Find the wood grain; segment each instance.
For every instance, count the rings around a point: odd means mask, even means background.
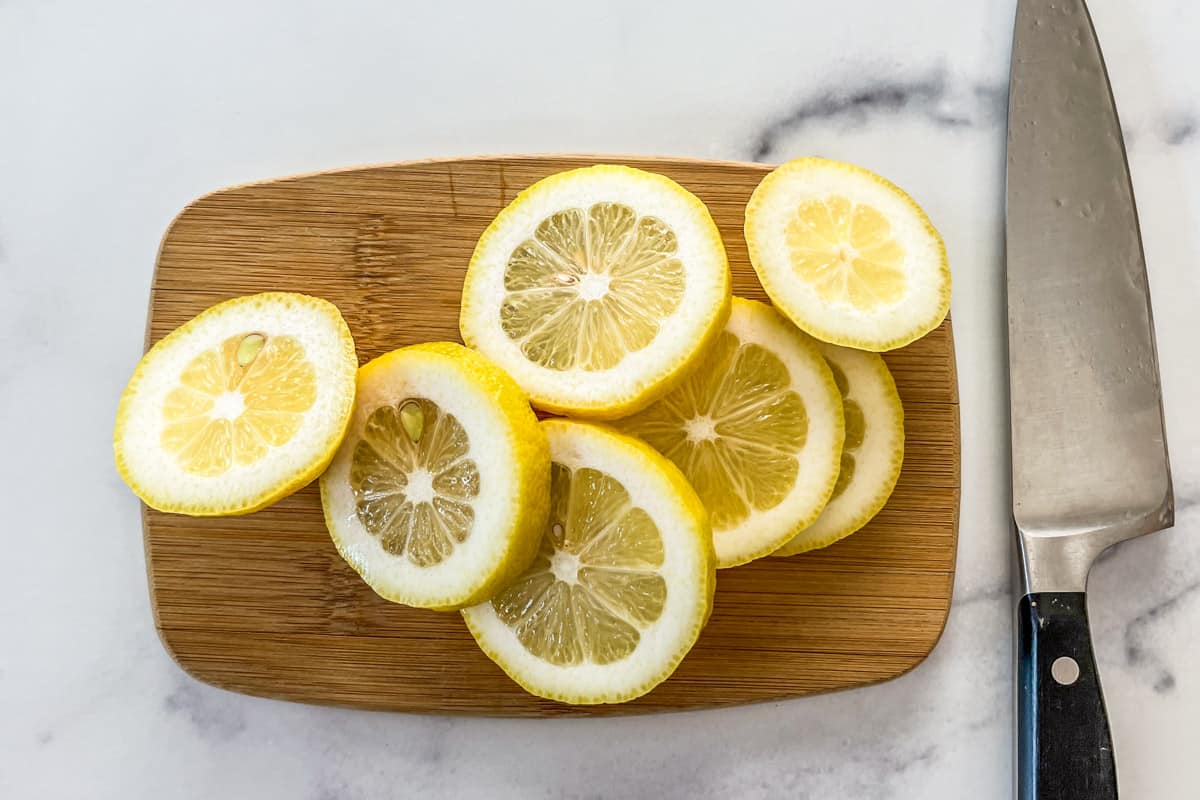
[[[145,511],[145,548],[156,622],[164,644],[184,669],[201,680],[236,691],[294,700],[406,711],[535,716],[604,714],[686,709],[776,699],[862,685],[895,677],[923,661],[940,636],[951,600],[959,502],[958,400],[950,320],[921,341],[886,356],[905,404],[907,448],[900,484],[886,508],[864,530],[825,550],[786,559],[767,559],[720,573],[711,623],[674,676],[644,698],[621,706],[574,708],[528,696],[477,649],[457,615],[413,609],[381,601],[339,558],[325,530],[315,485],[262,512],[237,518],[197,519]],[[407,163],[303,176],[222,190],[190,204],[172,224],[162,243],[151,295],[148,345],[216,301],[270,289],[322,295],[340,307],[353,332],[361,361],[415,341],[456,340],[460,282],[477,237],[498,211],[520,190],[550,173],[603,160],[655,170],[676,179],[707,203],[725,239],[738,295],[766,299],[749,265],[741,229],[746,200],[768,168],[762,165],[621,157],[509,157]]]

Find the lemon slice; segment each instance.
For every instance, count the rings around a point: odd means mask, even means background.
[[[940,235],[915,201],[895,185],[860,167],[817,158],[802,158],[782,165],[765,177],[753,194],[746,209],[745,231],[751,262],[772,302],[799,327],[822,341],[873,351],[885,351],[909,344],[938,326],[949,311],[951,280],[945,248]]]
[[[241,514],[254,511],[287,496],[316,478],[333,455],[344,432],[353,406],[356,354],[349,329],[336,308],[324,300],[299,294],[267,293],[231,299],[209,309],[160,340],[142,357],[121,397],[113,437],[116,466],[121,477],[147,505],[160,510],[202,516]]]
[[[529,393],[535,405],[549,411],[609,420],[633,412],[667,391],[684,373],[720,329],[728,313],[730,276],[726,255],[717,228],[704,205],[680,185],[663,176],[621,166],[601,165],[552,175],[521,192],[485,230],[474,251],[464,284],[460,324],[463,340],[499,364]]]
[[[731,567],[771,553],[818,517],[835,487],[843,438],[842,404],[834,378],[813,341],[765,304],[735,297],[729,322],[699,367],[674,391],[644,411],[615,423],[620,429],[639,436],[679,466],[710,513],[718,568]]]
[[[478,354],[458,344],[436,343],[401,348],[371,361],[359,370],[357,400],[349,432],[320,483],[327,527],[340,554],[380,596],[396,603],[447,610],[483,601],[522,571],[534,556],[546,520],[549,492],[549,454],[547,441],[524,394],[506,374]]]
[[[468,627],[483,651],[519,684],[534,695],[570,703],[589,704],[622,702],[646,693],[669,676],[690,649],[711,612],[715,578],[710,531],[704,509],[686,480],[671,463],[640,441],[599,426],[564,420],[544,421],[552,459],[551,510],[536,560],[520,577],[491,600],[463,611]]]
[[[792,555],[829,545],[859,530],[882,509],[895,487],[902,468],[904,441],[904,418],[902,405],[893,379],[882,358],[877,354],[821,343],[820,348],[830,367],[842,397],[846,427],[846,433],[837,482],[832,497],[822,513],[812,525],[799,533],[775,553],[781,556]]]

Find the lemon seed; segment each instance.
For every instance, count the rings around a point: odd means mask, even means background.
[[[246,336],[239,344],[236,353],[237,362],[239,366],[244,367],[248,366],[257,356],[265,343],[266,337],[258,333],[253,333]]]
[[[416,401],[409,400],[402,404],[400,411],[400,421],[407,435],[413,443],[418,442],[422,435],[425,421],[424,412]]]

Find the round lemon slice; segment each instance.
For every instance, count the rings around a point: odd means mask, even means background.
[[[463,288],[460,328],[465,342],[485,354],[513,376],[539,408],[558,413],[610,420],[642,408],[677,382],[720,329],[728,313],[730,277],[726,254],[718,231],[704,204],[680,185],[663,176],[621,166],[601,165],[552,175],[520,193],[482,234],[473,254]]]
[[[678,465],[710,513],[718,568],[732,567],[769,554],[818,517],[835,488],[843,439],[842,404],[834,378],[814,342],[765,304],[735,297],[729,322],[699,367],[673,392],[638,414],[615,423],[620,429],[639,436]]]
[[[159,341],[140,360],[120,400],[113,438],[116,466],[122,478],[146,504],[158,510],[202,516],[250,513],[285,497],[313,480],[327,466],[343,435],[353,407],[357,361],[351,333],[336,307],[324,300],[299,294],[267,293],[232,299],[210,308]]]
[[[951,280],[944,243],[926,215],[911,197],[883,178],[853,165],[816,158],[802,158],[782,165],[766,176],[754,192],[746,208],[745,231],[751,262],[772,302],[799,327],[822,341],[872,351],[886,351],[910,343],[937,327],[949,311]]]
[[[644,443],[600,426],[564,420],[548,420],[542,423],[548,435],[552,460],[551,511],[535,561],[517,580],[488,602],[463,610],[468,627],[483,651],[525,690],[542,697],[577,704],[616,703],[643,695],[669,676],[692,646],[711,612],[715,581],[711,536],[705,511],[691,487],[672,464]]]
[[[342,558],[385,600],[424,608],[455,609],[485,600],[524,569],[537,550],[550,494],[550,452],[527,398],[512,380],[484,357],[458,344],[438,342],[393,350],[359,368],[359,394],[348,434],[319,484],[326,525]]]
[[[454,343],[433,343],[399,349],[371,361],[358,371],[358,396],[350,429],[334,460],[320,481],[326,524],[340,554],[380,596],[392,602],[450,611],[483,601],[525,569],[536,552],[547,514],[549,491],[549,454],[547,441],[524,394],[508,376],[477,353]]]
[[[882,358],[877,354],[821,343],[820,348],[831,369],[842,397],[846,427],[846,433],[837,482],[828,505],[813,524],[799,533],[775,553],[781,556],[792,555],[829,545],[859,530],[883,508],[897,483],[902,467],[904,443],[904,418],[902,405],[893,379]]]

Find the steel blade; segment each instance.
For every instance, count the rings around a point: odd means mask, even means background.
[[[1011,79],[1007,177],[1007,273],[1014,517],[1024,537],[1054,537],[1102,533],[1112,541],[1172,524],[1171,485],[1162,417],[1159,377],[1144,259],[1123,140],[1101,52],[1084,0],[1021,0],[1018,7]]]

